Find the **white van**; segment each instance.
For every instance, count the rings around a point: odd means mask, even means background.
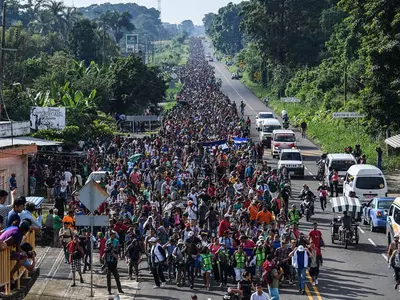
[[[280,151],[280,150],[285,149],[292,149],[297,147],[296,137],[294,132],[291,130],[274,130],[272,134],[271,147],[271,153],[272,157],[279,157]]]
[[[332,154],[328,154],[325,160],[325,182],[329,182],[329,177],[330,171],[334,169],[338,171],[339,177],[339,186],[342,187],[343,185],[343,179],[346,175],[346,173],[350,167],[356,164],[356,160],[352,154],[342,153],[334,153]]]
[[[269,118],[271,119],[266,119],[262,121],[259,128],[257,129],[260,133],[260,140],[262,144],[269,148],[271,145],[272,134],[274,130],[281,129],[282,127],[279,121],[280,120],[278,120],[274,118]]]
[[[347,171],[345,181],[343,184],[343,196],[349,196],[350,191],[354,191],[357,197],[361,200],[369,200],[375,197],[386,197],[388,192],[386,180],[381,170],[373,165],[361,164],[357,164],[350,167]]]

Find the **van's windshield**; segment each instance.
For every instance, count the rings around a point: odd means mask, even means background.
[[[383,178],[381,177],[358,177],[356,180],[356,188],[360,189],[371,190],[383,189],[385,187],[385,183]]]
[[[296,140],[296,138],[295,138],[294,134],[276,134],[274,138],[274,141],[279,142],[295,142]]]
[[[271,133],[274,131],[272,130],[276,130],[281,129],[281,126],[279,125],[264,125],[263,128],[262,132],[263,131],[265,133]]]
[[[332,161],[331,166],[331,168],[337,170],[337,171],[341,171],[346,172],[351,166],[355,164],[355,162],[350,160],[348,161],[338,161],[334,160],[336,161]]]

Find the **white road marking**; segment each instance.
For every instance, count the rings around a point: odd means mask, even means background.
[[[309,169],[305,166],[304,168],[307,170]]]
[[[312,172],[309,171],[309,174],[312,175],[313,175]]]
[[[257,114],[257,113],[249,104],[241,95],[237,90],[232,84],[230,81],[225,75],[222,71],[220,67],[219,68],[218,64],[215,64],[218,69],[222,75],[226,80],[229,84],[234,90],[237,94],[255,114],[256,116]]]
[[[360,232],[364,234],[365,232],[363,230],[363,228],[362,230],[359,226],[358,228],[360,231]]]
[[[385,260],[386,262],[388,259],[388,257],[384,254],[383,253],[381,254]]]
[[[377,246],[373,240],[369,238],[368,237],[368,241],[374,246],[377,247]]]

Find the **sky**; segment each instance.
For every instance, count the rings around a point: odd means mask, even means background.
[[[186,19],[190,19],[197,25],[202,25],[202,19],[206,13],[219,11],[217,10],[230,2],[237,3],[241,2],[241,0],[162,0],[161,4],[162,16],[162,22],[179,23]],[[68,6],[82,7],[94,4],[111,3],[126,3],[130,2],[147,7],[157,7],[157,0],[81,0],[64,0],[64,3]]]

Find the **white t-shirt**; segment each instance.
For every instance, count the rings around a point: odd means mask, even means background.
[[[252,294],[250,300],[270,300],[270,298],[267,293],[264,292],[260,295],[259,296],[257,292],[256,292]]]

